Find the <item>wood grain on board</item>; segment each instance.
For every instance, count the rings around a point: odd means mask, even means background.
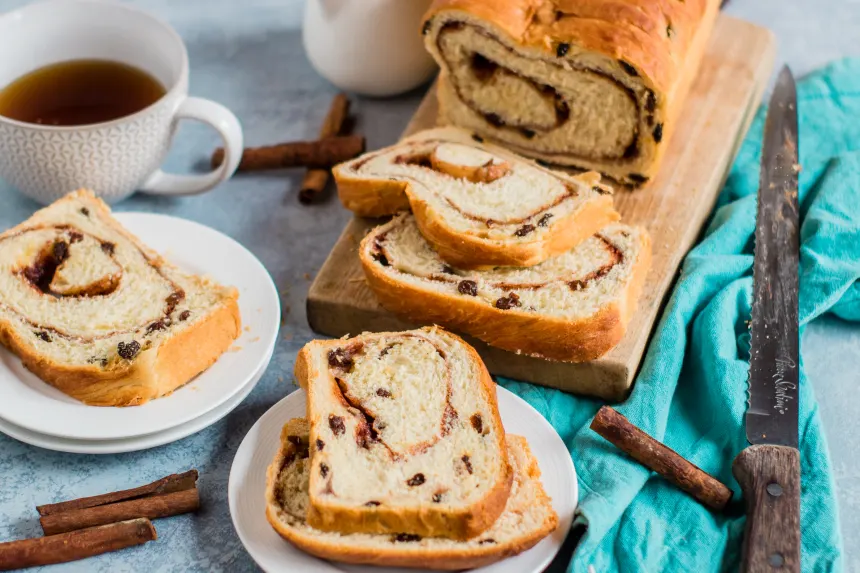
[[[713,207],[733,159],[755,113],[772,70],[775,44],[770,31],[725,15],[720,15],[657,177],[647,188],[633,191],[620,190],[615,193],[616,206],[626,224],[647,226],[653,241],[653,262],[637,310],[621,343],[601,359],[579,364],[545,361],[499,350],[467,336],[485,361],[491,373],[615,401],[622,400],[629,391],[664,302],[676,278],[682,260],[699,235]],[[357,252],[359,241],[378,221],[356,218],[349,222],[312,285],[308,295],[307,312],[310,326],[319,333],[336,337],[368,331],[400,330],[417,326],[400,320],[380,307],[364,279]],[[431,89],[404,132],[404,136],[436,125],[437,107],[435,92]]]

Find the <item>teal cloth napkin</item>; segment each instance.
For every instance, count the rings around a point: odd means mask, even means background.
[[[576,522],[588,525],[567,571],[625,572],[660,571],[737,571],[745,520],[739,488],[730,470],[733,459],[746,445],[743,423],[748,366],[754,228],[764,112],[761,108],[738,155],[703,240],[686,257],[680,278],[649,347],[631,397],[617,409],[635,424],[734,489],[733,504],[726,513],[713,512],[625,456],[587,427],[602,402],[519,382],[500,380],[501,384],[524,398],[550,421],[570,449],[578,474],[580,501]],[[860,129],[860,60],[841,60],[799,81],[801,242],[800,312],[802,327],[825,312],[832,312],[846,320],[860,321]],[[831,463],[812,384],[827,382],[805,378],[801,362],[799,422],[802,480],[801,518],[803,572],[841,571],[843,562]]]

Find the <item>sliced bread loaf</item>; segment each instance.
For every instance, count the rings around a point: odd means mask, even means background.
[[[366,334],[349,339],[313,341],[300,350],[295,367],[296,378],[308,394],[307,410],[313,454],[310,472],[308,524],[325,531],[409,534],[468,539],[486,530],[501,513],[509,493],[512,475],[507,459],[503,428],[497,409],[495,386],[477,352],[457,337],[436,327],[406,332]]]
[[[241,332],[237,291],[176,269],[143,245],[112,218],[108,207],[88,191],[78,191],[35,213],[27,222],[0,234],[0,341],[21,357],[24,365],[38,376],[69,395],[90,405],[116,406],[137,405],[170,393],[210,366]]]
[[[389,215],[411,206],[421,232],[447,263],[464,268],[480,268],[498,266],[531,266],[573,247],[619,217],[613,206],[611,188],[599,184],[600,176],[594,172],[575,176],[549,170],[496,146],[484,143],[469,132],[455,128],[441,128],[421,132],[392,147],[367,154],[333,169],[340,196],[345,206],[363,217]]]
[[[412,215],[403,214],[372,230],[362,241],[359,254],[368,282],[385,308],[413,321],[426,324],[438,324],[470,334],[492,345],[511,351],[554,360],[579,362],[598,358],[619,342],[634,311],[650,262],[650,238],[645,230],[616,223],[608,226],[573,249],[531,268],[503,268],[484,271],[470,271],[453,268],[442,260],[422,236]]]
[[[308,450],[309,438],[308,424],[301,419],[289,421],[283,428],[280,448],[268,469],[266,493],[266,517],[277,533],[300,549],[321,558],[359,564],[456,570],[480,567],[520,553],[532,547],[557,528],[558,518],[540,482],[540,470],[525,439],[519,436],[507,436],[508,459],[513,471],[513,483],[504,510],[500,516],[482,535],[467,541],[438,538],[427,538],[412,534],[372,534],[325,532],[309,526],[305,517],[310,504],[308,489],[313,470]]]
[[[719,0],[435,0],[426,15],[423,29],[426,47],[438,62],[441,70],[437,93],[442,120],[490,137],[523,154],[553,162],[598,171],[628,184],[641,185],[655,176],[671,135],[675,131],[688,89],[696,74],[720,4]]]

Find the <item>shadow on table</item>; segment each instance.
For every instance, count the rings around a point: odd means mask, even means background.
[[[187,532],[185,548],[189,555],[189,561],[201,570],[242,571],[254,571],[258,570],[242,545],[233,527],[228,503],[228,483],[233,460],[240,444],[251,427],[273,404],[263,396],[268,394],[264,389],[256,387],[245,402],[219,422],[199,434],[198,441],[206,444],[206,449],[191,457],[196,459],[201,468],[201,478],[199,483],[201,507],[194,517],[195,523]]]

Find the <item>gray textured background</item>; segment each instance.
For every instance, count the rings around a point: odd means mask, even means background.
[[[138,195],[117,206],[117,210],[143,210],[176,215],[204,223],[237,239],[255,254],[271,272],[288,312],[271,365],[255,391],[232,413],[219,423],[183,441],[142,452],[108,456],[87,456],[49,452],[0,436],[0,541],[40,534],[34,508],[37,504],[128,487],[195,466],[201,470],[202,511],[196,515],[160,520],[158,543],[49,570],[59,571],[253,571],[257,569],[239,542],[230,523],[226,494],[228,474],[235,450],[248,429],[271,405],[296,388],[289,381],[296,352],[313,335],[306,324],[304,304],[309,281],[322,263],[348,217],[335,201],[312,207],[299,206],[295,197],[302,173],[295,171],[238,177],[203,196],[180,199],[155,198]],[[315,137],[334,88],[313,72],[302,50],[300,30],[303,6],[302,0],[139,0],[132,2],[169,20],[186,40],[191,58],[191,95],[212,98],[230,107],[242,120],[248,145]],[[860,369],[860,327],[825,317],[809,327],[803,342],[804,360],[820,404],[833,458],[846,551],[846,571],[860,571],[860,486],[860,458],[854,454],[860,439],[860,425],[853,399]],[[787,61],[799,76],[831,60],[860,53],[860,4],[855,0],[803,2],[796,0],[732,0],[725,11],[774,29],[779,41],[778,64]],[[388,101],[360,99],[353,107],[358,117],[357,130],[366,135],[371,149],[394,142],[422,97],[422,89]],[[217,140],[215,134],[198,125],[182,126],[167,166],[178,171],[190,171],[206,158]],[[0,182],[0,230],[27,218],[37,206]],[[0,0],[0,12],[26,3],[19,0]]]

